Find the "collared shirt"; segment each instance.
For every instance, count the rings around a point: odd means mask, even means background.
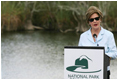
[[[105,54],[110,57],[112,58],[110,59],[115,59],[117,57],[117,53],[116,46],[114,38],[113,33],[101,27],[100,33],[99,33],[96,41],[94,43],[94,40],[92,36],[91,29],[91,28],[87,31],[81,34],[78,46],[97,46],[97,44],[100,46],[105,47]]]

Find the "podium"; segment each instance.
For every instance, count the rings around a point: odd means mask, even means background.
[[[85,46],[81,47],[77,46],[65,46],[64,49],[64,78],[67,79],[107,79],[107,65],[108,67],[110,60],[109,62],[109,57],[105,55],[105,52],[104,47],[96,47],[88,46],[90,47]]]

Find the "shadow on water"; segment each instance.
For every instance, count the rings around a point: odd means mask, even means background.
[[[78,45],[79,37],[81,33],[69,32],[65,34],[66,33],[62,33],[53,31],[23,31],[19,32],[10,32],[2,33],[1,36],[1,63],[2,79],[63,79],[64,77],[64,55],[63,57],[64,46],[76,46]],[[114,77],[112,78],[116,78],[116,66],[117,60],[116,60],[111,63],[113,67],[112,69],[113,71],[113,73],[112,73]],[[114,35],[115,37],[115,41],[117,38],[117,33],[115,33]]]

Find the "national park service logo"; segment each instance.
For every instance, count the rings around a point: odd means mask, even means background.
[[[83,55],[81,56],[75,60],[75,65],[74,66],[70,66],[66,68],[66,70],[77,73],[94,73],[102,71],[100,70],[102,69],[96,70],[91,70],[93,71],[89,70],[89,69],[95,66],[92,65],[92,66],[88,63],[92,63],[93,62],[90,58],[85,55]]]

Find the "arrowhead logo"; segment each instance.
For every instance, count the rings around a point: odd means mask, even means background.
[[[87,69],[89,69],[89,65],[88,67],[90,60],[92,63],[92,60],[88,57],[85,55],[83,55],[81,56],[75,60],[75,65],[74,66],[70,66],[65,69],[72,72],[81,73],[93,73],[101,71],[101,69],[99,70],[92,71],[88,71]],[[84,70],[86,69],[86,70],[87,71],[76,71],[77,68],[80,68]],[[94,66],[93,65],[93,67],[94,67]]]

